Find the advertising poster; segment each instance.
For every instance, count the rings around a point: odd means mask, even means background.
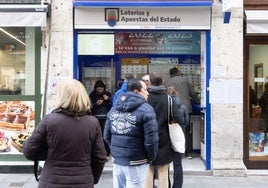
[[[115,32],[115,54],[189,54],[193,55],[196,54],[200,54],[200,32],[172,31],[168,32],[143,32],[145,31],[139,32],[140,31],[134,32],[127,32]]]
[[[35,125],[35,118],[34,101],[0,101],[0,154],[17,154],[21,153],[22,149],[22,145],[25,140],[30,136],[34,129]]]
[[[268,147],[267,142],[268,144],[265,133],[261,132],[255,132],[253,133],[249,133],[249,156],[251,157],[256,157],[260,156],[265,157],[263,156],[268,156]],[[253,159],[255,158],[251,158]]]

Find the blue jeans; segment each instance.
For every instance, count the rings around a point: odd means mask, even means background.
[[[148,169],[148,164],[139,165],[135,166],[123,166],[115,164],[113,164],[113,187],[116,188],[143,188],[146,176]]]

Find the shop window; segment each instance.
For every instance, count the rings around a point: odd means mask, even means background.
[[[268,46],[267,44],[253,44],[248,46],[250,50],[249,53],[249,126],[248,130],[249,130],[248,134],[249,138],[249,161],[267,161],[268,159],[268,109],[267,111],[268,103],[267,92],[268,87],[266,86],[268,82],[268,69],[267,64],[268,58],[267,54]]]
[[[34,95],[35,93],[34,89],[35,83],[35,29],[26,27],[1,27],[0,30],[0,95]]]
[[[22,150],[22,142],[29,137],[34,129],[40,121],[41,108],[40,79],[41,44],[42,40],[41,31],[39,27],[0,27],[0,160],[25,160],[21,152]]]

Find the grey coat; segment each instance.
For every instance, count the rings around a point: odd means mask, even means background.
[[[172,85],[173,86],[175,87],[176,91],[180,92],[179,93],[179,96],[183,105],[187,108],[187,109],[190,114],[192,111],[192,107],[191,103],[199,103],[200,101],[200,100],[194,89],[192,85],[188,80],[187,78],[179,76],[172,76],[172,77],[165,81],[164,85],[167,87]]]

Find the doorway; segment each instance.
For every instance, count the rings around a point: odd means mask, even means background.
[[[202,164],[205,170],[210,170],[210,146],[210,138],[211,138],[209,121],[210,111],[210,107],[207,100],[207,87],[209,78],[210,66],[207,66],[210,61],[210,50],[207,50],[210,43],[210,31],[157,31],[151,30],[142,31],[132,30],[134,31],[126,30],[109,32],[109,37],[113,32],[114,36],[114,54],[112,55],[107,52],[101,55],[102,50],[97,50],[98,55],[94,54],[88,46],[82,46],[79,42],[84,44],[84,40],[78,40],[80,35],[90,36],[91,31],[84,31],[75,30],[75,40],[78,48],[74,58],[74,69],[78,72],[74,72],[74,76],[80,80],[89,83],[85,86],[90,90],[92,87],[94,79],[94,74],[90,74],[94,68],[95,72],[106,70],[105,75],[113,75],[107,76],[107,81],[113,80],[110,91],[115,88],[118,80],[128,73],[132,73],[136,77],[140,77],[145,74],[148,74],[156,70],[160,70],[163,74],[164,79],[169,78],[169,69],[175,66],[179,67],[182,75],[190,80],[201,99],[201,103],[198,109],[198,112],[202,110],[202,117],[197,117],[198,121],[194,121],[193,126],[194,137],[193,138],[193,151],[196,155],[193,157],[198,161],[198,165]],[[104,40],[98,40],[100,46],[104,46]],[[104,33],[104,31],[94,31],[94,36],[99,33]],[[158,40],[160,36],[166,40]],[[109,65],[103,64],[105,62],[111,62]],[[107,70],[112,73],[107,74]]]
[[[246,37],[245,44],[245,67],[244,71],[245,79],[245,85],[248,87],[244,87],[244,91],[245,95],[244,100],[244,161],[247,168],[252,169],[268,169],[268,130],[268,115],[265,115],[265,108],[263,97],[265,93],[264,88],[265,83],[268,82],[268,66],[266,62],[268,61],[268,57],[267,53],[268,47],[268,37]],[[267,99],[267,109],[268,107],[268,97]]]

